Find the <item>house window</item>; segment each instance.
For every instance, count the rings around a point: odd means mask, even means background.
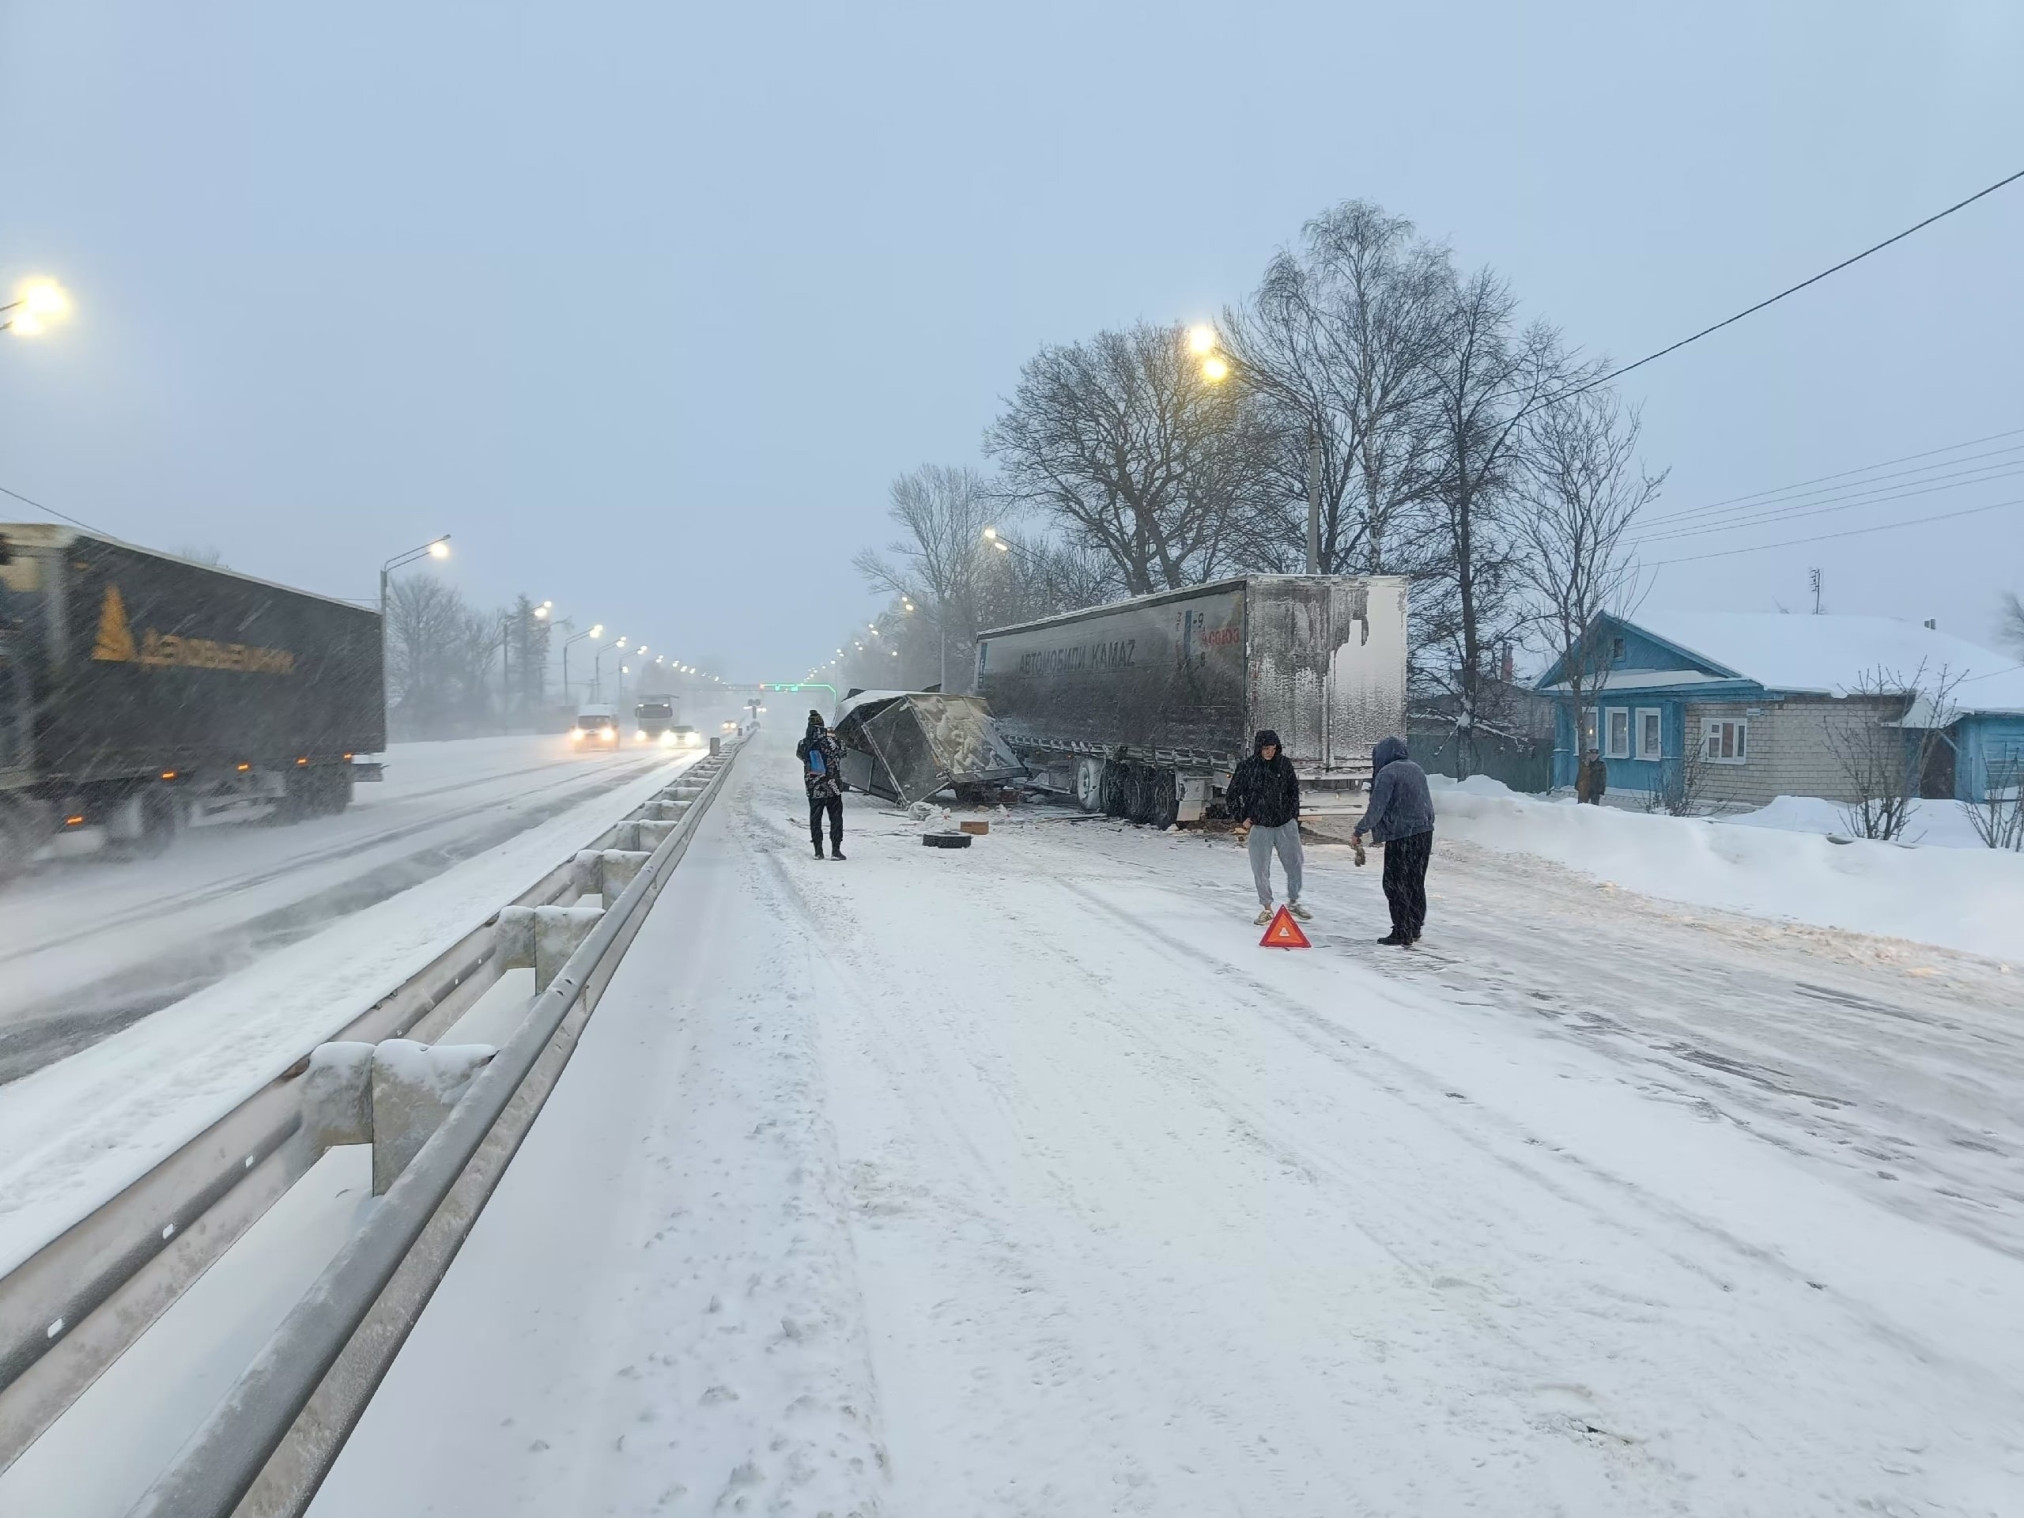
[[[1631,755],[1631,710],[1624,708],[1608,708],[1603,711],[1603,718],[1606,741],[1603,748],[1604,757],[1614,759],[1628,759]]]
[[[1611,639],[1611,662],[1620,663],[1624,660],[1626,653],[1625,639],[1620,636],[1616,636]]]
[[[1747,720],[1711,719],[1704,720],[1703,737],[1703,757],[1710,763],[1742,764],[1747,762]]]
[[[1637,710],[1636,719],[1637,743],[1637,758],[1641,760],[1656,760],[1661,757],[1662,745],[1662,714],[1660,709],[1646,708]]]

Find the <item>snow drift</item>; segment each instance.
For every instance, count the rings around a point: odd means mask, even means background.
[[[1771,827],[1740,827],[1700,818],[1678,818],[1524,797],[1483,776],[1459,783],[1434,778],[1439,833],[1485,847],[1535,855],[1644,894],[1696,905],[1911,940],[2014,961],[2024,955],[2024,855],[1988,850],[1913,847],[1859,840],[1846,843]]]

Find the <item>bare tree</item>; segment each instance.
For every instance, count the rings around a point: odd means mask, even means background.
[[[1999,615],[1998,635],[2000,641],[2024,658],[2024,601],[2015,590],[2004,594]]]
[[[1198,584],[1229,565],[1234,523],[1249,506],[1254,470],[1245,452],[1257,444],[1257,429],[1246,416],[1248,393],[1242,383],[1209,379],[1181,327],[1140,324],[1123,331],[1104,331],[1088,342],[1047,348],[1026,363],[1013,399],[986,437],[986,450],[1001,462],[1008,498],[1043,511],[1070,542],[1096,548],[1114,563],[1129,595]]]
[[[1676,817],[1692,815],[1697,809],[1710,777],[1710,769],[1704,750],[1698,740],[1684,743],[1681,755],[1659,761],[1657,782],[1644,798],[1643,809],[1648,812],[1662,811]]]
[[[1248,308],[1224,315],[1225,340],[1270,420],[1270,445],[1263,455],[1269,505],[1260,517],[1274,529],[1285,559],[1304,564],[1310,448],[1318,471],[1320,569],[1324,572],[1381,573],[1414,566],[1400,539],[1406,522],[1423,504],[1432,485],[1435,376],[1452,307],[1453,274],[1445,251],[1416,238],[1412,224],[1362,200],[1339,205],[1305,224],[1301,249],[1276,255]]]
[[[1532,409],[1563,385],[1565,366],[1557,334],[1541,322],[1517,329],[1517,300],[1504,280],[1485,269],[1453,288],[1432,403],[1437,422],[1429,521],[1439,558],[1420,578],[1422,625],[1414,674],[1423,688],[1447,695],[1454,716],[1457,778],[1474,771],[1474,729],[1495,717],[1485,698],[1497,689],[1490,666],[1491,655],[1522,626],[1518,548],[1506,513],[1522,470],[1526,419]]]
[[[888,556],[866,549],[853,562],[872,588],[915,606],[933,620],[939,644],[939,681],[947,690],[950,669],[965,667],[977,630],[977,582],[983,554],[989,550],[983,535],[1000,503],[976,472],[966,467],[924,465],[893,480],[889,517],[904,529],[904,536],[889,545]]]
[[[1531,605],[1532,628],[1543,639],[1569,695],[1577,742],[1612,659],[1612,639],[1602,618],[1631,613],[1639,580],[1626,537],[1639,512],[1659,494],[1665,474],[1648,475],[1635,458],[1642,421],[1609,391],[1591,388],[1548,400],[1525,419],[1514,531],[1519,548],[1515,572]]]
[[[1902,836],[1910,822],[1926,768],[1952,712],[1952,695],[1960,680],[1944,666],[1934,673],[1922,662],[1910,676],[1880,667],[1862,673],[1845,693],[1851,705],[1846,719],[1828,731],[1829,748],[1853,799],[1843,806],[1844,821],[1853,835],[1867,839],[1894,840]]]
[[[489,706],[490,667],[499,647],[499,618],[473,610],[454,588],[429,575],[412,575],[391,581],[386,609],[388,657],[387,686],[390,725],[407,737],[442,737],[475,731],[484,720]]]
[[[2024,765],[2009,762],[1989,765],[1981,801],[1961,803],[1979,839],[1990,849],[2024,852]]]
[[[543,704],[552,628],[546,615],[537,615],[538,607],[523,593],[503,618],[503,641],[506,652],[506,666],[502,671],[503,714],[509,717],[516,709],[524,716],[537,712]]]

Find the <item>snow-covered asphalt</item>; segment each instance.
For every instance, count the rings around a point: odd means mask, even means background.
[[[2024,1485],[2024,1248],[2018,1176],[2024,1025],[2012,977],[1968,957],[1661,906],[1521,857],[1443,847],[1424,953],[1384,951],[1375,873],[1324,847],[1310,854],[1316,949],[1260,950],[1242,855],[1232,843],[1029,813],[962,852],[927,850],[897,814],[852,798],[848,863],[812,861],[786,735],[748,750],[592,1021],[568,1072],[317,1500],[319,1518],[436,1514],[1346,1515],[2012,1514]]]
[[[45,1007],[42,1017],[0,1025],[31,1069],[0,1085],[0,1271],[8,1269],[280,1073],[644,800],[696,755],[570,756],[561,738],[531,737],[397,748],[384,791],[361,786],[362,804],[343,815],[270,830],[256,825],[195,829],[164,859],[130,864],[88,859],[20,881],[0,902],[0,1003]],[[159,975],[164,987],[153,1002],[133,1003],[108,1025],[91,1019],[106,986],[152,987]],[[175,966],[191,971],[188,984],[172,979]]]
[[[94,1041],[346,916],[486,851],[541,820],[668,761],[660,751],[582,754],[561,734],[395,745],[383,783],[360,785],[347,812],[284,826],[264,822],[224,822],[190,829],[164,856],[127,860],[108,853],[67,854],[0,888],[0,1081],[16,1078]]]

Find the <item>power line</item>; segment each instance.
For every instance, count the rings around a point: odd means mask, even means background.
[[[104,530],[42,503],[7,487],[0,485],[0,494],[4,494],[71,524],[83,528],[88,531],[105,535]]]
[[[1723,531],[1744,531],[1757,527],[1824,514],[1832,514],[2012,478],[2024,472],[2024,461],[2014,461],[2002,466],[1990,466],[1895,489],[1864,490],[1823,502],[1796,502],[1729,519],[1698,525],[1674,525],[1649,533],[1633,533],[1633,541],[1640,543],[1659,542]]]
[[[2022,168],[1951,205],[1845,259],[1734,314],[1643,357],[1536,403],[1542,406],[1596,388],[1681,349],[1738,322],[1893,245],[2024,177]]]
[[[1891,530],[1902,527],[1922,525],[1980,514],[2007,507],[2024,505],[2024,497],[1946,513],[1801,538],[1658,561],[1647,567],[1656,569],[1672,565],[1763,551]]]
[[[1894,465],[1943,454],[2010,437],[2024,435],[2024,428],[1929,450],[1765,490],[1666,513],[1644,520],[1658,524],[1711,513],[1731,514],[1730,507],[1741,510],[1774,503],[1774,498],[1783,497],[1790,499],[1826,493],[1824,487],[1862,475],[1870,475],[1864,486],[1883,480],[1928,473],[1933,470],[2024,451],[2024,443],[1977,454],[1967,455],[1893,474],[1876,474]]]

